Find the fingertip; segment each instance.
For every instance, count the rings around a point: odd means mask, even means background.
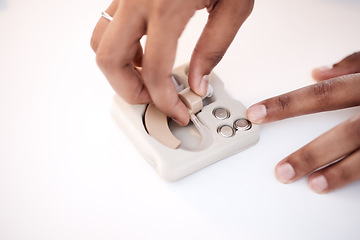
[[[291,164],[287,162],[285,162],[277,165],[275,169],[275,176],[279,182],[280,181],[282,183],[291,183],[295,175],[295,171]]]
[[[197,94],[201,96],[205,96],[206,94],[207,88],[209,84],[209,76],[206,74],[202,74],[199,67],[193,67],[193,63],[191,61],[190,63],[188,75],[188,80],[190,88]]]
[[[247,118],[252,122],[258,124],[260,124],[264,122],[267,114],[267,110],[265,105],[261,104],[256,104],[252,106],[247,110]]]
[[[178,125],[183,126],[183,127],[188,125],[189,121],[189,118],[187,117],[183,118],[185,117],[181,117],[177,116],[177,118],[172,118]]]
[[[314,80],[319,81],[325,80],[331,78],[331,72],[332,68],[328,66],[323,66],[321,67],[320,67],[313,69],[312,74],[312,78],[313,76]]]
[[[189,120],[185,123],[185,122],[177,120],[176,118],[173,118],[171,119],[179,125],[182,126],[186,126],[188,124]]]
[[[209,75],[205,75],[201,78],[200,85],[198,91],[200,92],[197,94],[203,97],[206,96],[209,86],[209,82],[210,80]]]
[[[308,180],[309,187],[315,192],[318,193],[326,193],[326,192],[328,188],[328,184],[327,180],[324,175],[315,173],[316,174],[311,175]]]
[[[181,126],[186,126],[189,122],[189,112],[186,106],[182,103],[180,99],[179,98],[177,106],[173,109],[172,108],[172,112],[175,114],[172,117],[172,118],[175,122]]]

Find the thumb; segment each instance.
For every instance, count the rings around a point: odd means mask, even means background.
[[[220,61],[224,55],[227,49],[233,40],[236,34],[243,23],[250,14],[254,4],[254,0],[246,0],[242,1],[236,0],[223,1],[219,0],[215,6],[210,10],[208,9],[209,13],[209,17],[206,25],[194,49],[189,66],[189,85],[194,92],[201,96],[205,96],[207,91],[209,80],[207,76]]]
[[[331,67],[320,67],[313,70],[312,73],[313,78],[317,81],[321,81],[333,78],[344,75],[356,73],[360,73],[360,52],[357,52],[353,54],[348,56],[339,62],[335,64]]]

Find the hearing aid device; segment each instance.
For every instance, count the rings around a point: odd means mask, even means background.
[[[175,181],[215,162],[246,149],[257,143],[259,139],[259,126],[250,122],[246,117],[246,108],[238,101],[234,99],[225,91],[223,83],[214,72],[209,75],[209,88],[205,97],[200,97],[189,88],[187,77],[188,65],[184,65],[173,70],[173,80],[180,99],[189,110],[190,123],[184,127],[177,124],[160,111],[154,104],[134,105],[128,104],[115,94],[112,109],[112,114],[115,120],[136,147],[161,176],[167,181]]]

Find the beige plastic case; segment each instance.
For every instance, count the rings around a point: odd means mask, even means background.
[[[235,100],[228,95],[225,90],[222,82],[214,73],[210,73],[210,84],[213,88],[213,92],[212,96],[203,100],[203,109],[196,114],[199,121],[205,126],[207,134],[201,133],[196,129],[193,123],[189,123],[186,127],[181,127],[171,120],[168,121],[168,126],[163,126],[169,128],[174,136],[181,141],[180,148],[174,149],[166,146],[148,134],[144,124],[144,114],[148,105],[131,105],[123,101],[119,96],[115,95],[112,108],[112,114],[116,122],[136,147],[148,161],[153,166],[160,176],[169,181],[175,181],[224,158],[244,150],[256,144],[259,139],[259,126],[254,124],[236,130],[234,124],[236,120],[241,119],[242,122],[246,122],[246,109],[240,102]],[[188,69],[188,65],[184,65],[173,70],[173,75],[179,85],[183,85],[185,89],[188,85],[187,76]],[[229,112],[229,116],[225,116],[226,119],[220,119],[215,116],[214,109],[225,109]],[[219,130],[222,126],[227,126],[224,132],[228,134],[231,127],[235,134],[230,137]],[[202,141],[202,135],[206,136],[206,141]],[[222,114],[221,118],[225,118]]]

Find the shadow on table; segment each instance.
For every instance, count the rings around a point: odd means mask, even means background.
[[[6,1],[7,0],[0,0],[0,11],[1,11],[6,9],[8,5]]]

